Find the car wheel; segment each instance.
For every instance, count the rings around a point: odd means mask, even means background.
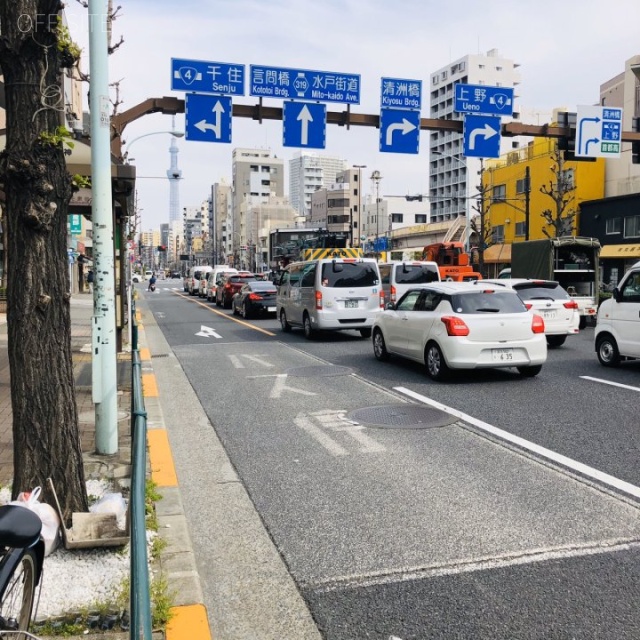
[[[548,346],[551,348],[556,348],[562,346],[566,340],[566,336],[563,335],[559,336],[555,335],[551,335],[546,338]]]
[[[580,330],[582,330],[586,328],[587,324],[587,317],[585,316],[580,316],[579,327]]]
[[[440,347],[434,342],[430,342],[425,349],[425,364],[429,377],[437,381],[441,381],[447,379],[450,374],[450,370],[446,362]]]
[[[378,361],[387,361],[390,359],[390,355],[387,350],[385,341],[381,330],[377,329],[373,336],[373,345],[374,355]]]
[[[542,369],[542,365],[533,365],[531,366],[525,366],[517,367],[519,374],[523,377],[533,377],[539,374]]]
[[[621,360],[619,350],[616,342],[614,338],[608,334],[604,334],[599,336],[596,343],[596,351],[599,362],[604,366],[611,367],[615,367],[619,365]]]
[[[242,317],[245,319],[249,319],[250,314],[249,313],[246,306],[246,303],[243,303],[242,310]]]
[[[223,308],[225,309],[229,309],[231,306],[231,301],[228,301],[224,298],[223,297],[222,304]]]
[[[303,328],[305,337],[309,340],[314,339],[315,332],[312,326],[309,314],[305,313],[303,317]]]
[[[232,304],[232,309],[233,315],[239,315],[239,312],[235,304]]]
[[[216,306],[219,307],[221,306],[220,298],[221,297],[216,295],[216,300],[215,298]]]
[[[364,328],[359,330],[362,338],[370,338],[372,334],[372,329],[370,328]]]
[[[288,322],[286,317],[286,313],[283,309],[280,314],[280,321],[281,327],[283,332],[291,332],[292,328],[291,326]]]

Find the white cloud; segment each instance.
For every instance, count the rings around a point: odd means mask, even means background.
[[[600,85],[624,70],[625,60],[640,53],[636,29],[640,21],[640,3],[635,0],[539,0],[533,3],[526,0],[460,0],[455,3],[427,0],[325,0],[319,3],[308,0],[194,0],[173,1],[121,0],[123,16],[114,23],[114,40],[122,34],[126,42],[110,60],[110,78],[121,82],[122,111],[152,97],[181,94],[170,92],[170,59],[174,57],[246,64],[258,64],[356,73],[362,76],[362,102],[351,110],[357,113],[379,113],[380,76],[423,79],[423,116],[427,116],[429,73],[466,54],[497,48],[501,54],[521,64],[520,102],[523,106],[544,109],[597,103]],[[280,157],[291,158],[296,150],[282,147],[282,124],[235,118],[231,145],[179,141],[179,162],[184,176],[180,190],[180,207],[194,205],[206,198],[211,183],[223,177],[231,179],[231,152],[234,147],[270,148]],[[340,156],[348,161],[382,171],[381,192],[387,194],[425,193],[427,189],[427,131],[421,134],[421,152],[416,157],[378,152],[378,131],[368,127],[346,128],[328,125],[326,154]],[[138,141],[132,151],[141,177],[138,188],[144,230],[154,228],[168,220],[168,183],[163,178],[169,166],[169,136],[157,135]],[[125,137],[131,140],[145,133],[171,129],[171,117],[154,113],[128,126]],[[74,37],[88,50],[86,10],[71,2],[67,6]],[[247,96],[234,99],[243,104],[255,104],[258,100]],[[184,129],[184,115],[177,116],[177,128]],[[330,111],[343,110],[343,105],[327,105]],[[279,101],[265,100],[265,104],[279,105]]]

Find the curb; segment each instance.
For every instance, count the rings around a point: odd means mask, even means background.
[[[189,533],[169,440],[159,400],[158,388],[142,322],[142,313],[137,310],[138,338],[141,363],[143,395],[147,418],[147,442],[151,477],[163,498],[156,503],[156,514],[159,526],[158,533],[166,543],[159,559],[162,572],[167,579],[175,605],[171,608],[172,618],[166,627],[166,640],[211,640],[211,633],[195,558]]]

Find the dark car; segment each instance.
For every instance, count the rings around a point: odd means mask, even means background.
[[[172,279],[178,279],[182,277],[180,272],[178,271],[171,271],[169,277]]]
[[[217,288],[216,293],[216,305],[231,309],[233,296],[248,282],[253,282],[257,281],[256,276],[250,272],[240,272],[224,276]]]
[[[233,297],[232,306],[234,315],[240,315],[246,319],[256,316],[260,316],[276,313],[276,301],[277,289],[272,281],[258,280],[246,283]]]

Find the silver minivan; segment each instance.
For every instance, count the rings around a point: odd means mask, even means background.
[[[390,261],[390,262],[378,264],[381,276],[381,282],[385,297],[385,303],[396,303],[409,289],[418,285],[441,281],[440,275],[437,263],[432,261]]]
[[[312,339],[317,331],[358,330],[364,338],[370,337],[374,320],[384,307],[384,299],[377,262],[371,258],[333,258],[293,263],[287,266],[282,274],[278,288],[277,301],[277,314],[283,331],[288,332],[293,327],[302,327],[307,338]]]

